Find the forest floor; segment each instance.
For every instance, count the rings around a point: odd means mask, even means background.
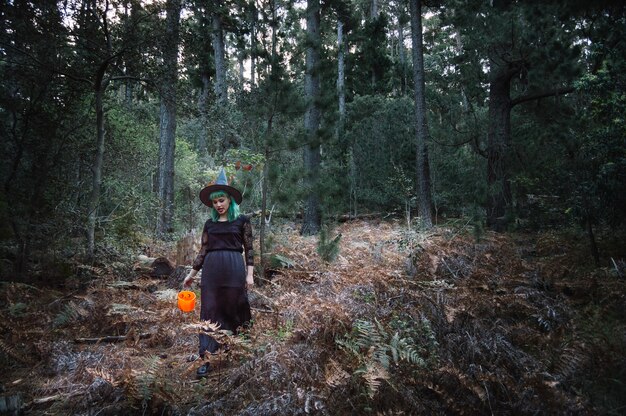
[[[437,227],[429,233],[409,231],[399,222],[357,221],[340,224],[333,232],[342,234],[337,259],[330,264],[319,260],[316,237],[300,237],[294,224],[272,227],[273,251],[285,267],[275,269],[270,282],[249,291],[255,324],[248,333],[218,335],[231,349],[208,358],[213,368],[208,378],[197,380],[194,374],[201,361],[189,361],[197,350],[197,330],[204,325],[197,313],[182,313],[175,305],[180,279],[155,279],[136,265],[114,260],[98,267],[79,266],[76,271],[90,277],[70,280],[63,286],[0,282],[0,408],[21,408],[22,414],[104,415],[125,414],[217,415],[480,414],[624,414],[626,410],[626,307],[625,248],[614,235],[599,236],[599,246],[606,258],[616,260],[605,267],[593,267],[584,238],[572,233],[554,232],[502,234],[484,233],[478,240],[464,226]],[[124,340],[103,339],[93,343],[89,338],[124,336]],[[164,248],[160,254],[175,259],[175,253]]]

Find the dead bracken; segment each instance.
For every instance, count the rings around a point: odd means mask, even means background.
[[[625,282],[609,270],[588,268],[578,246],[553,233],[508,235],[487,233],[479,241],[463,230],[439,227],[427,233],[409,231],[400,223],[370,220],[342,223],[334,231],[342,234],[338,255],[333,262],[321,261],[316,250],[317,239],[274,229],[274,251],[282,260],[272,271],[270,280],[250,291],[254,322],[253,329],[241,335],[219,334],[231,349],[209,358],[214,370],[207,379],[195,380],[196,333],[211,323],[201,322],[197,313],[184,314],[176,307],[176,281],[154,278],[138,265],[134,273],[121,273],[102,264],[95,278],[82,288],[63,291],[17,283],[1,283],[0,381],[4,406],[18,406],[29,414],[88,414],[96,408],[99,414],[238,414],[242,415],[325,414],[615,414],[624,403],[625,346]],[[161,253],[165,257],[176,258],[175,251]]]

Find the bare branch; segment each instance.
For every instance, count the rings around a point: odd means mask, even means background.
[[[566,87],[562,88],[558,88],[553,90],[547,91],[543,91],[538,93],[521,96],[511,100],[511,108],[518,104],[539,99],[554,96],[564,95],[573,92],[575,89],[572,87]]]

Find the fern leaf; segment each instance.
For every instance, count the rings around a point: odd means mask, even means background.
[[[30,363],[31,361],[30,359],[22,355],[18,350],[11,346],[6,344],[1,338],[0,340],[0,351],[4,352],[6,355],[11,357],[22,363]]]
[[[392,338],[389,345],[391,354],[392,354],[393,362],[397,364],[400,358],[401,358],[401,354],[399,354],[400,344],[400,337],[398,332],[396,332]]]
[[[325,368],[325,383],[332,387],[337,387],[342,385],[346,383],[350,376],[334,359],[330,359],[328,363]]]
[[[380,386],[382,381],[385,381],[389,379],[389,375],[387,369],[376,363],[372,363],[367,366],[362,376],[366,381],[370,398],[373,398],[376,394]]]

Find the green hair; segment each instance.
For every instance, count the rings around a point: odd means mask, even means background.
[[[225,191],[220,190],[214,192],[209,195],[209,199],[211,200],[222,197],[227,197],[230,201],[229,210],[228,208],[227,215],[228,221],[231,222],[237,219],[240,214],[240,210],[239,206],[235,200]],[[211,217],[213,221],[219,221],[219,214],[215,208],[211,206],[210,213]]]

